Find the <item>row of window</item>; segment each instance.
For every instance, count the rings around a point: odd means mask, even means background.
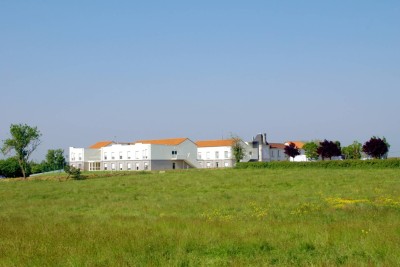
[[[281,151],[279,150],[278,149],[276,155],[277,153],[277,158],[281,157],[282,155]],[[276,151],[272,150],[271,151],[271,157],[274,158],[275,157],[275,153],[274,152]]]
[[[230,155],[229,151],[224,151],[224,157],[225,159],[229,159]],[[214,155],[216,160],[220,158],[220,153],[219,151],[215,151]],[[211,159],[211,152],[206,152],[206,159]],[[198,159],[202,159],[202,152],[198,152]]]
[[[124,164],[123,163],[119,163],[118,165],[114,163],[108,164],[109,163],[104,163],[103,166],[104,170],[116,170],[118,166],[118,170],[133,170],[132,169],[133,166],[132,163],[128,163],[126,164],[126,168],[124,168]],[[137,170],[140,170],[140,164],[138,163],[136,163],[134,167],[136,171]],[[148,162],[145,162],[144,165],[144,170],[148,170],[149,168]],[[98,170],[100,170],[100,165],[99,168]],[[96,162],[99,164],[101,163]],[[110,166],[110,169],[109,168]]]
[[[77,159],[75,153],[71,153],[71,161],[75,161],[76,159],[80,161],[82,160],[82,153],[80,153],[79,152],[78,157]]]
[[[135,151],[134,156],[135,154],[135,159],[146,159],[148,158],[147,154],[148,155],[147,149],[140,151]],[[127,151],[125,155],[126,155],[126,159],[132,159],[131,151]],[[116,158],[116,153],[114,152],[110,152],[111,156],[110,158],[111,160],[115,160]],[[124,160],[124,154],[123,152],[119,152],[118,155],[118,159],[122,160],[123,158]],[[108,152],[104,152],[104,160],[108,160]]]

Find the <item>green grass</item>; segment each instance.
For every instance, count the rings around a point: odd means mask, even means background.
[[[400,264],[400,172],[396,169],[357,170],[353,169],[332,169],[248,170],[229,169],[225,170],[196,170],[159,173],[86,173],[88,179],[79,181],[58,179],[65,177],[60,175],[25,181],[11,180],[0,182],[0,266],[271,266],[395,266]]]

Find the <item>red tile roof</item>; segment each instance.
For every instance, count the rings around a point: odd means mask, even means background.
[[[295,145],[298,149],[302,149],[304,145],[304,143],[300,141],[287,141],[289,142],[285,142],[287,143],[285,144],[294,143]]]
[[[271,149],[272,148],[279,149],[283,149],[285,148],[285,144],[279,143],[269,143]]]
[[[217,147],[228,146],[232,146],[232,145],[234,141],[233,139],[226,139],[224,140],[213,140],[197,141],[196,144],[199,147]]]
[[[187,138],[170,138],[172,139],[167,139],[149,140],[139,140],[134,143],[138,143],[149,144],[164,145],[178,145],[182,143],[187,140],[189,139]]]
[[[109,145],[113,143],[112,141],[102,141],[98,142],[89,147],[91,149],[98,149]]]

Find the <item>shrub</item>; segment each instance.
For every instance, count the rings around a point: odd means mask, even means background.
[[[0,160],[0,175],[10,178],[22,177],[23,175],[17,159],[15,157],[11,157],[4,160]]]
[[[370,168],[400,168],[400,159],[389,159],[385,160],[332,160],[328,161],[306,162],[289,162],[285,161],[269,162],[243,162],[237,163],[236,168],[239,169],[260,169],[264,168],[273,169],[279,169],[302,168],[323,168],[327,169],[334,168],[357,168],[361,169]]]
[[[64,170],[68,175],[67,180],[70,176],[74,179],[77,180],[81,180],[85,179],[85,177],[81,175],[81,170],[72,166],[68,165],[67,164],[64,168]]]

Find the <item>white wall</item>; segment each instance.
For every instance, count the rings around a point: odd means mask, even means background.
[[[148,144],[137,144],[133,145],[123,144],[113,144],[106,147],[101,148],[101,159],[102,161],[131,160],[138,160],[149,159],[151,154],[150,152],[151,146]],[[129,154],[130,158],[127,158]],[[107,156],[107,159],[104,158]],[[114,155],[114,159],[112,158]]]
[[[199,167],[198,166],[196,158],[197,152],[197,146],[191,140],[186,140],[180,144],[175,146],[165,145],[151,145],[151,159],[154,160],[184,160],[188,162],[195,167]],[[171,151],[175,151],[178,153],[173,155]]]
[[[84,148],[79,148],[69,147],[69,162],[73,162],[84,161]]]
[[[232,150],[230,146],[222,146],[220,147],[199,147],[197,150],[198,154],[197,159],[200,160],[207,160],[226,159],[232,159],[232,154],[231,150]],[[218,158],[216,158],[216,152],[220,153]],[[227,158],[225,155],[225,151],[228,153]],[[200,153],[201,157],[199,155]],[[207,156],[208,154],[208,158]]]

